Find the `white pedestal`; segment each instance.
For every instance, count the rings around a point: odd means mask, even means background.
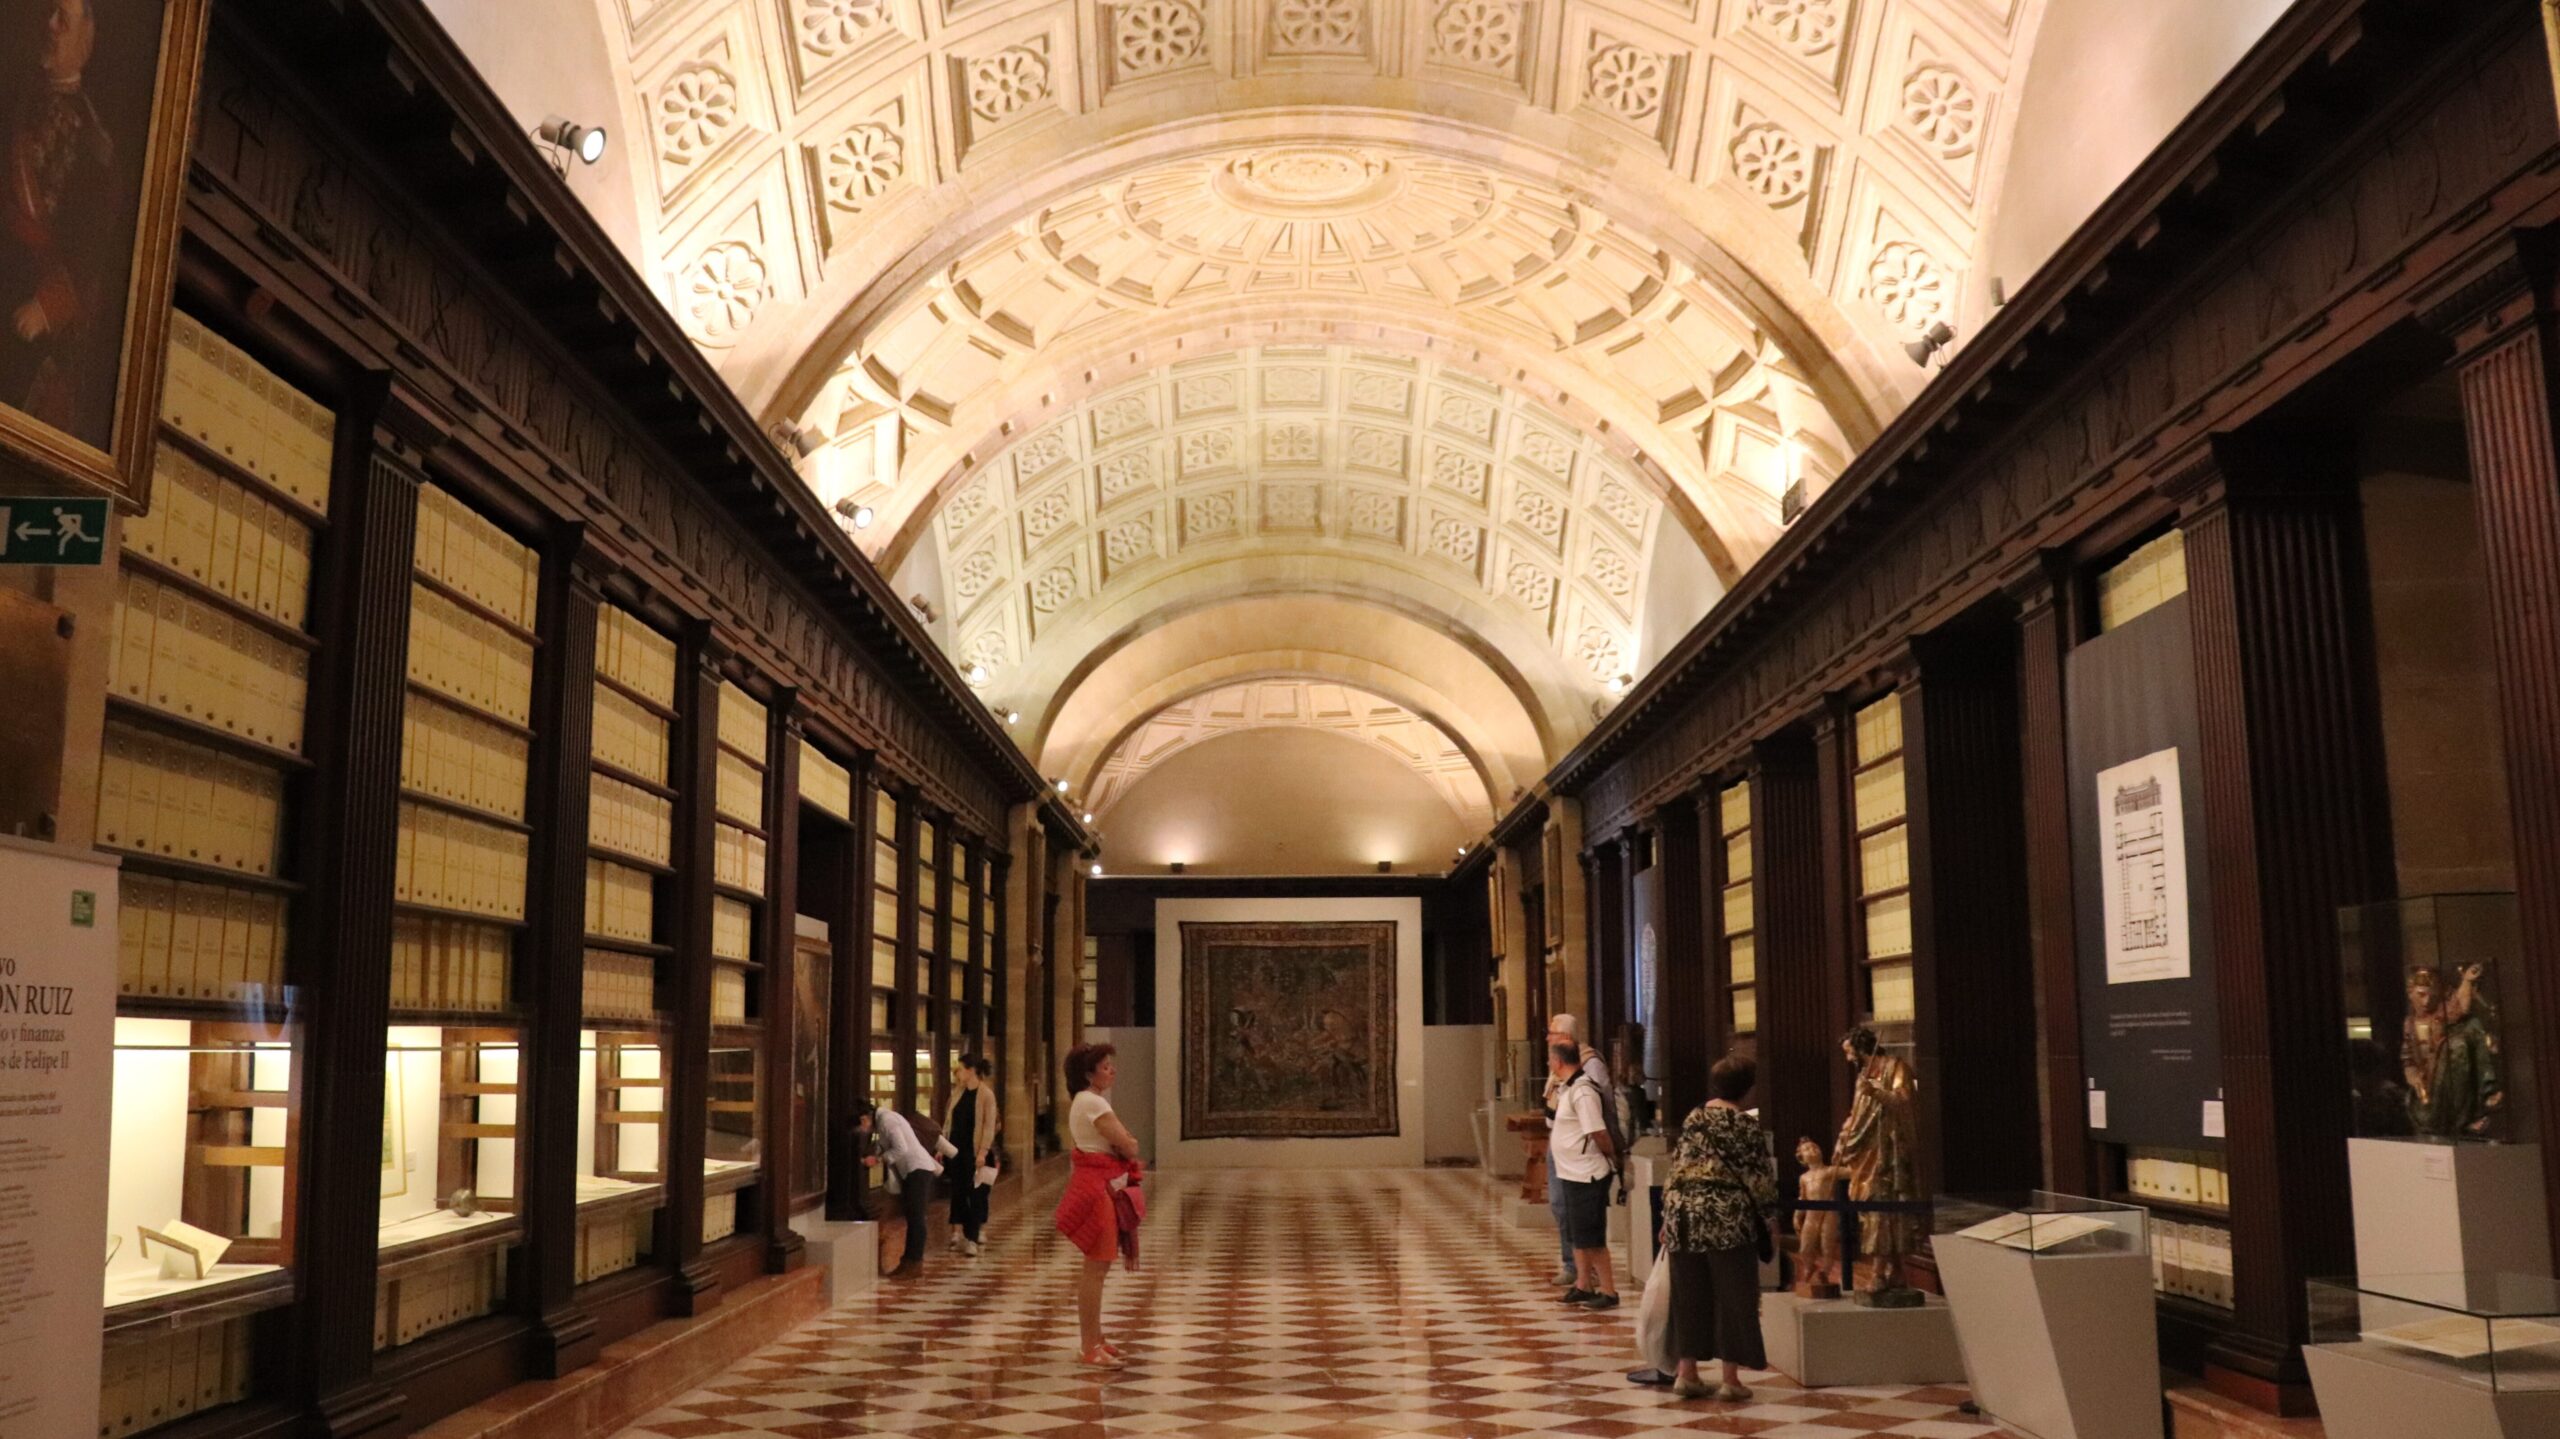
[[[2333,1439],[2537,1439],[2560,1434],[2560,1390],[2493,1390],[2444,1373],[2426,1360],[2378,1343],[2306,1346],[2303,1352],[2327,1434]]]
[[[2358,1273],[2368,1276],[2482,1272],[2552,1275],[2552,1257],[2545,1213],[2543,1171],[2538,1144],[2455,1144],[2360,1138],[2349,1141]]]
[[[1629,1197],[1625,1212],[1625,1255],[1631,1286],[1640,1286],[1652,1271],[1655,1260],[1655,1236],[1660,1224],[1652,1204],[1652,1190],[1668,1177],[1669,1157],[1664,1142],[1656,1137],[1638,1141],[1629,1158]]]
[[[1483,1172],[1496,1178],[1510,1179],[1515,1185],[1521,1178],[1527,1160],[1522,1146],[1516,1135],[1506,1129],[1503,1122],[1506,1116],[1517,1111],[1515,1107],[1499,1102],[1487,1102],[1473,1110],[1473,1125]]]
[[[820,1211],[793,1218],[791,1227],[804,1237],[806,1260],[825,1274],[827,1302],[832,1307],[875,1288],[880,1276],[880,1226],[874,1221],[826,1221]]]
[[[1946,1235],[1936,1241],[1935,1254],[1974,1399],[1987,1418],[2028,1439],[2162,1439],[2162,1404],[2152,1278],[2148,1256],[2131,1253],[2039,1257],[2005,1246]]]
[[[1850,1299],[1812,1300],[1787,1291],[1762,1296],[1761,1325],[1769,1366],[1805,1387],[1962,1383],[1966,1371],[1950,1306],[1933,1296],[1922,1308],[1889,1309],[1860,1305]]]

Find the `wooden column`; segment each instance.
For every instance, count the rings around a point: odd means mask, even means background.
[[[1008,862],[1000,868],[997,886],[1003,932],[1001,954],[1006,976],[1005,1054],[1000,1073],[1000,1112],[1004,1117],[1005,1161],[1015,1175],[1028,1176],[1033,1161],[1037,1124],[1034,1097],[1038,1090],[1038,1049],[1040,988],[1036,982],[1039,910],[1041,902],[1040,822],[1035,801],[1012,805],[1007,814]]]
[[[1915,1067],[1919,1076],[1922,1192],[1992,1193],[2033,1189],[2041,1178],[2036,1117],[2036,1035],[2021,1021],[2035,990],[2020,875],[2025,862],[2015,633],[2005,616],[1992,614],[1913,641],[1919,676],[1902,690],[1916,980]]]
[[[2081,631],[2078,597],[2067,557],[2045,552],[2020,568],[2005,588],[2019,608],[2019,762],[2025,831],[2023,864],[2028,948],[2034,980],[2038,1026],[2039,1105],[2045,1185],[2060,1193],[2093,1194],[2098,1180],[2087,1130],[2081,1043],[2066,716],[2065,660]]]
[[[381,1148],[406,662],[417,507],[427,451],[441,439],[438,427],[408,403],[376,393],[341,416],[331,527],[311,610],[335,625],[310,680],[312,774],[304,790],[312,848],[290,956],[291,978],[304,997],[296,1271],[302,1284],[290,1365],[321,1434],[352,1437],[398,1422],[401,1399],[372,1376],[380,1195],[377,1167],[343,1160]]]
[[[2363,636],[2362,548],[2347,431],[2326,435],[2218,436],[2167,474],[2160,487],[2183,506],[2200,713],[2200,754],[2228,1130],[2236,1308],[2232,1328],[2208,1350],[2208,1378],[2263,1408],[2299,1408],[2307,1397],[2298,1347],[2306,1335],[2305,1278],[2353,1269],[2346,1166],[2345,1042],[2336,923],[2338,908],[2391,893],[2389,837],[2370,708],[2375,689]]]
[[[919,910],[919,859],[921,809],[910,795],[898,807],[898,898],[897,999],[891,1008],[898,1050],[893,1057],[897,1107],[912,1110],[916,1104],[916,1089],[912,1061],[917,1034],[921,1032],[924,992],[918,982]]]
[[[800,790],[801,746],[805,733],[798,690],[781,686],[771,694],[767,707],[765,815],[768,866],[762,915],[762,1075],[759,1089],[763,1135],[760,1153],[764,1266],[768,1272],[782,1273],[800,1264],[806,1240],[790,1226],[800,1161],[799,1136],[792,1121],[792,1086],[798,1025],[797,926],[800,855]]]
[[[518,1000],[527,1015],[520,1122],[526,1290],[519,1302],[533,1320],[533,1369],[541,1377],[556,1377],[598,1358],[601,1346],[592,1318],[575,1303],[585,919],[584,910],[602,556],[590,546],[583,524],[561,530],[543,554],[538,616],[545,642],[538,657],[530,799],[535,826],[530,844],[523,984]]]
[[[1583,1042],[1606,1055],[1609,1037],[1605,1028],[1613,1019],[1607,1012],[1611,975],[1624,973],[1629,923],[1628,882],[1631,835],[1623,835],[1596,845],[1583,856],[1583,870],[1588,896],[1587,986],[1577,992],[1575,1001],[1580,1010]]]
[[[1760,1102],[1777,1146],[1781,1173],[1791,1172],[1796,1139],[1810,1134],[1829,1150],[1845,1111],[1833,1094],[1848,1070],[1838,1048],[1843,1022],[1834,1006],[1843,964],[1831,940],[1836,886],[1826,862],[1825,770],[1817,761],[1815,737],[1799,726],[1755,745],[1749,760],[1759,1011]]]
[[[678,637],[678,714],[671,770],[679,776],[674,811],[674,859],[670,1026],[672,1043],[665,1159],[670,1260],[678,1276],[669,1303],[677,1315],[701,1314],[717,1303],[720,1280],[715,1270],[702,1262],[711,1007],[716,819],[718,701],[725,655],[702,622],[694,622]]]
[[[2522,974],[2507,983],[2521,986],[2539,1023],[2520,1040],[2530,1043],[2535,1107],[2542,1115],[2560,1117],[2560,452],[2560,275],[2550,236],[2535,235],[2494,270],[2429,316],[2456,344],[2503,726],[2523,959]],[[2541,1133],[2545,1191],[2555,1245],[2560,1245],[2560,1128],[2547,1116]]]
[[[1711,937],[1709,879],[1705,832],[1714,825],[1713,791],[1669,802],[1658,812],[1659,844],[1656,860],[1663,921],[1657,965],[1658,989],[1649,1025],[1659,1033],[1651,1045],[1662,1057],[1662,1123],[1672,1129],[1704,1098],[1707,1070],[1726,1045]]]
[[[851,1137],[857,1116],[867,1108],[870,1043],[872,917],[878,776],[876,760],[866,753],[851,768],[851,837],[843,881],[847,900],[842,924],[834,931],[836,967],[831,998],[828,1131],[831,1136],[826,1218],[842,1223],[866,1218],[863,1154]]]
[[[1862,1009],[1854,971],[1856,963],[1854,889],[1850,880],[1857,860],[1851,783],[1853,734],[1849,708],[1843,696],[1828,696],[1813,723],[1813,760],[1817,789],[1818,835],[1807,857],[1820,888],[1820,959],[1817,970],[1828,1059],[1830,1102],[1826,1111],[1833,1119],[1833,1132],[1819,1135],[1828,1147],[1840,1120],[1848,1114],[1854,1094],[1855,1071],[1839,1055],[1839,1040]]]

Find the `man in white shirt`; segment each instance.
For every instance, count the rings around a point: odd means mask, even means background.
[[[907,1117],[884,1105],[857,1116],[857,1142],[866,1142],[876,1151],[864,1154],[865,1166],[886,1164],[890,1180],[896,1190],[906,1228],[902,1260],[888,1278],[914,1278],[922,1272],[931,1179],[942,1171],[940,1162],[919,1140]]]
[[[1561,1298],[1561,1302],[1600,1312],[1619,1306],[1608,1248],[1607,1227],[1616,1155],[1603,1108],[1609,1101],[1604,1088],[1589,1076],[1577,1045],[1560,1042],[1549,1047],[1551,1073],[1560,1084],[1547,1154],[1550,1172],[1562,1192],[1561,1230],[1574,1255],[1576,1281]]]
[[[1577,1018],[1569,1012],[1551,1016],[1546,1035],[1546,1045],[1575,1044],[1582,1056],[1582,1071],[1592,1076],[1605,1095],[1609,1088],[1609,1071],[1595,1049],[1579,1043]],[[1551,1165],[1548,1172],[1548,1198],[1552,1217],[1557,1225],[1559,1244],[1559,1267],[1552,1283],[1572,1288],[1578,1277],[1572,1250],[1565,1237],[1562,1205],[1564,1195],[1555,1171]],[[1543,1090],[1542,1105],[1552,1123],[1555,1114],[1557,1101],[1566,1080],[1559,1080],[1551,1075]]]

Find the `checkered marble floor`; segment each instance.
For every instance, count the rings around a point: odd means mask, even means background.
[[[889,1284],[815,1320],[625,1432],[629,1439],[710,1439],[721,1436],[1099,1439],[1173,1434],[1188,1439],[1377,1439],[1567,1435],[1620,1439],[1708,1433],[1803,1439],[1882,1434],[1928,1439],[1999,1439],[2003,1432],[1957,1413],[1965,1391],[1956,1387],[1802,1390],[1777,1375],[1751,1375],[1751,1402],[1684,1401],[1631,1385],[1635,1297],[1607,1316],[1564,1310],[1551,1302],[1552,1238],[1503,1224],[1495,1189],[1472,1171],[1225,1172],[1173,1173],[1153,1178],[1139,1274],[1115,1270],[1106,1294],[1106,1329],[1133,1361],[1118,1374],[1082,1369],[1076,1362],[1072,1281],[1078,1257],[1049,1227],[1047,1212],[997,1215],[982,1257],[962,1260],[935,1245],[923,1279]]]

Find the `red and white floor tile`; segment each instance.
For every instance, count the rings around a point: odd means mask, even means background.
[[[1102,1373],[1077,1365],[1072,1283],[1078,1257],[1050,1230],[1047,1213],[997,1214],[983,1255],[965,1260],[935,1245],[923,1279],[888,1284],[807,1325],[626,1431],[628,1439],[843,1439],[874,1434],[926,1439],[1066,1439],[1166,1435],[1194,1439],[1381,1439],[1572,1435],[1611,1439],[1707,1434],[1813,1439],[1882,1434],[1922,1439],[1999,1439],[2003,1432],[1960,1414],[1961,1387],[1802,1390],[1777,1375],[1750,1375],[1751,1401],[1725,1405],[1632,1386],[1634,1284],[1624,1307],[1604,1316],[1559,1308],[1544,1281],[1555,1260],[1551,1238],[1504,1225],[1493,1189],[1472,1171],[1244,1172],[1171,1173],[1153,1179],[1138,1274],[1115,1269],[1106,1297],[1106,1330],[1131,1357],[1126,1371]]]

